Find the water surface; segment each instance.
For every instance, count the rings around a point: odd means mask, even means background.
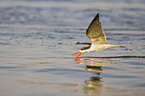
[[[0,3],[0,96],[7,96],[12,95],[17,96],[86,96],[145,96],[145,83],[145,46],[145,4],[144,0],[110,0],[112,1],[100,0],[96,1],[92,0],[44,0],[1,0]],[[100,13],[100,20],[104,29],[104,31],[107,37],[108,43],[125,46],[127,48],[110,49],[98,52],[87,53],[82,55],[79,60],[77,60],[69,55],[79,50],[82,46],[76,46],[75,43],[79,41],[86,41],[90,42],[89,38],[84,34],[87,27],[91,21],[98,12]]]

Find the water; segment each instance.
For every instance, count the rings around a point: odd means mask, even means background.
[[[0,3],[0,96],[8,96],[13,94],[15,96],[82,96],[145,96],[145,83],[145,42],[145,1],[143,0],[97,0],[99,1],[91,0],[28,0],[1,0]],[[126,46],[126,48],[110,49],[98,52],[87,53],[82,55],[79,60],[75,60],[75,58],[70,56],[73,53],[79,50],[82,46],[75,46],[75,43],[79,41],[89,41],[85,34],[85,31],[91,21],[98,12],[100,13],[100,19],[109,43],[119,45]]]

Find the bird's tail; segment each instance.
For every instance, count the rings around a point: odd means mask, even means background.
[[[127,48],[124,46],[112,45],[111,48]]]
[[[127,48],[124,46],[119,46],[119,48]]]

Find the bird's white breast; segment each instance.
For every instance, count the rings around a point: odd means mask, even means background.
[[[81,50],[79,51],[83,53],[95,51],[100,51],[111,48],[113,45],[107,44],[92,44],[90,48],[91,49]]]
[[[91,48],[89,48],[93,51],[99,51],[107,49],[110,47],[110,44],[92,44]]]

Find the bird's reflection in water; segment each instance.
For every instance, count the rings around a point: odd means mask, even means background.
[[[86,80],[85,82],[84,91],[86,94],[100,94],[101,93],[103,84],[101,84],[102,80],[101,82],[101,77],[97,76],[99,77],[91,77],[90,80]]]
[[[85,64],[86,66],[86,70],[91,72],[95,74],[92,78],[91,76],[90,79],[85,81],[84,90],[85,93],[88,94],[92,95],[93,94],[101,94],[101,93],[103,89],[103,85],[104,87],[103,82],[103,78],[101,77],[101,73],[105,72],[104,71],[102,67],[108,65],[106,64],[112,63],[112,60],[97,58],[80,58],[80,59],[76,61],[80,64]]]

